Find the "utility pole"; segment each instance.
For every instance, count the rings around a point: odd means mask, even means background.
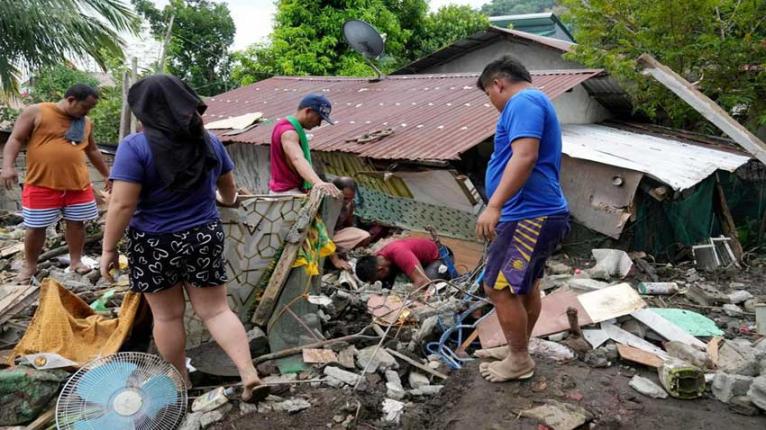
[[[165,73],[165,63],[167,54],[168,46],[170,42],[174,20],[174,15],[171,16],[166,32],[162,46],[160,59],[158,66],[158,73]]]

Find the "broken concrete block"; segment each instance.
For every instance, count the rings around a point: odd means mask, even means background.
[[[330,366],[324,367],[324,374],[331,377],[336,379],[348,385],[355,385],[361,380],[361,376],[355,373],[346,371],[336,367]]]
[[[283,411],[291,414],[296,413],[311,407],[310,403],[304,399],[300,398],[293,399],[289,399],[272,405],[273,409],[277,411]]]
[[[396,384],[401,385],[401,379],[397,371],[391,370],[386,370],[384,374],[387,381],[387,382],[391,382]]]
[[[646,327],[638,321],[634,319],[630,319],[626,321],[621,325],[622,329],[638,337],[643,339],[646,337],[647,331]]]
[[[443,389],[444,385],[425,385],[415,389],[409,391],[414,396],[432,396],[437,394]]]
[[[712,286],[705,284],[694,284],[689,286],[686,292],[686,296],[695,303],[705,306],[712,306],[722,304],[728,302],[728,297],[720,292],[719,290]]]
[[[429,378],[423,374],[412,371],[409,375],[408,380],[409,384],[412,389],[417,389],[423,386],[431,384]]]
[[[386,382],[386,387],[387,389],[386,396],[393,399],[397,400],[401,400],[405,398],[407,393],[401,384],[401,383],[398,384],[394,382]]]
[[[751,399],[752,403],[759,407],[762,410],[766,411],[766,375],[762,375],[754,379],[747,394],[747,396]]]
[[[685,343],[677,341],[671,341],[664,344],[666,352],[671,356],[688,362],[703,369],[709,367],[710,360],[707,354]]]
[[[747,396],[737,396],[732,398],[728,405],[730,410],[735,413],[742,415],[749,416],[754,416],[759,414],[759,410],[753,403],[751,399]]]
[[[551,400],[545,405],[522,411],[520,415],[535,419],[556,430],[572,430],[590,421],[593,417],[588,411],[581,407],[574,405]]]
[[[424,320],[417,331],[414,335],[412,341],[416,343],[420,343],[420,342],[428,337],[433,333],[437,326],[439,317],[437,316],[432,316]]]
[[[200,418],[200,428],[205,429],[218,422],[222,421],[226,415],[233,408],[232,404],[228,403],[219,408],[209,412],[202,414]]]
[[[382,407],[384,415],[383,420],[390,423],[398,424],[404,409],[405,404],[397,400],[389,399],[384,399]]]
[[[200,421],[203,414],[198,412],[193,413],[189,413],[185,416],[183,421],[181,425],[178,430],[199,430],[201,427],[201,423]]]
[[[719,349],[718,365],[720,370],[726,373],[748,376],[757,376],[759,364],[756,358],[756,351],[751,347],[744,344],[731,341],[726,341]]]
[[[646,396],[654,398],[658,398],[663,399],[668,397],[667,392],[663,388],[647,378],[642,377],[636,374],[629,382],[629,386],[630,386],[640,393]]]
[[[743,315],[743,310],[739,306],[732,304],[723,304],[722,308],[725,314],[732,317],[739,316]]]
[[[240,402],[239,406],[240,410],[240,413],[243,415],[253,414],[258,412],[258,405],[256,404],[247,403],[243,402]]]
[[[593,249],[592,254],[596,261],[596,265],[592,268],[586,270],[589,275],[594,278],[609,280],[611,277],[616,276],[623,279],[628,274],[633,266],[633,262],[625,251],[612,249]]]
[[[753,295],[747,291],[743,290],[737,290],[728,294],[727,296],[729,303],[734,304],[739,304],[753,298]]]
[[[727,374],[728,373],[719,372],[715,375],[711,389],[713,393],[718,400],[725,403],[729,403],[733,397],[746,395],[752,383],[754,378],[747,376]]]
[[[367,373],[373,373],[380,369],[398,368],[398,364],[395,358],[382,348],[377,348],[377,344],[358,351],[357,358],[357,366],[361,369],[367,368]]]

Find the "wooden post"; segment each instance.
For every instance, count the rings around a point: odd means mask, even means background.
[[[285,245],[282,253],[271,276],[253,316],[252,322],[260,326],[265,326],[270,318],[290,272],[298,251],[302,247],[307,234],[322,202],[322,194],[315,188],[309,195],[309,198],[301,210],[295,223],[285,238]]]
[[[717,104],[698,90],[686,80],[648,54],[642,54],[637,60],[640,66],[644,67],[644,72],[649,74],[666,87],[677,95],[698,112],[760,161],[766,164],[766,144],[739,123]]]
[[[133,57],[131,67],[131,85],[138,80],[138,61],[136,57]],[[137,132],[137,120],[135,116],[131,112],[130,119],[130,134]],[[127,101],[127,91],[125,100]]]
[[[744,253],[744,249],[738,239],[738,233],[731,213],[727,203],[725,195],[717,174],[716,177],[716,206],[721,216],[721,227],[723,234],[731,239],[731,247],[737,262],[741,262]]]
[[[122,99],[122,104],[120,120],[119,139],[120,143],[123,139],[123,138],[129,134],[130,126],[130,122],[131,116],[130,111],[127,100],[127,96],[130,85],[130,75],[128,71],[123,72]]]

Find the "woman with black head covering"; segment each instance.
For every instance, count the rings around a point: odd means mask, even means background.
[[[237,199],[232,162],[220,141],[204,129],[201,117],[207,107],[193,90],[176,77],[165,75],[156,75],[137,81],[130,90],[127,98],[132,111],[143,124],[143,132],[129,135],[119,144],[111,174],[113,189],[107,215],[101,262],[101,274],[110,279],[109,270],[118,264],[117,244],[128,226],[128,251],[131,290],[144,293],[154,316],[154,338],[160,354],[180,371],[189,385],[185,363],[184,290],[188,294],[195,312],[202,320],[215,340],[236,364],[243,382],[242,400],[252,400],[255,387],[259,395],[266,392],[252,363],[245,328],[228,306],[225,284],[227,280],[223,255],[224,236],[216,204],[216,197],[222,205],[233,205]]]

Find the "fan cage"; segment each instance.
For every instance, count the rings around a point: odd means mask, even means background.
[[[96,371],[103,366],[115,363],[136,365],[136,367],[124,385],[115,387],[112,396],[127,387],[139,387],[151,378],[159,376],[166,376],[172,381],[176,389],[176,396],[175,401],[163,407],[154,417],[138,416],[131,426],[125,429],[138,430],[172,430],[177,428],[181,423],[186,412],[188,400],[185,384],[181,375],[176,368],[156,355],[137,352],[122,352],[96,359],[85,364],[67,381],[58,398],[56,408],[56,428],[62,430],[122,430],[98,428],[88,421],[99,417],[109,410],[101,406],[90,403],[81,398],[77,391],[81,381],[86,374]]]

